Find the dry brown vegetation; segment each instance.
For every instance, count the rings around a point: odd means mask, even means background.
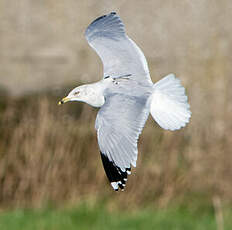
[[[232,188],[231,180],[232,172],[231,166],[232,158],[230,152],[231,144],[229,135],[224,134],[220,137],[215,128],[215,120],[205,126],[195,126],[194,118],[188,127],[180,131],[173,132],[161,130],[150,117],[140,139],[138,165],[129,178],[125,192],[117,194],[111,188],[106,178],[99,155],[94,126],[96,111],[87,105],[71,103],[61,107],[57,106],[58,97],[45,95],[24,97],[18,99],[6,98],[1,105],[0,140],[0,204],[5,205],[39,205],[52,201],[59,203],[64,201],[75,202],[85,199],[98,201],[110,197],[109,205],[136,206],[149,202],[163,206],[172,201],[182,200],[186,198],[191,199],[196,195],[206,197],[208,201],[215,195],[232,202],[231,192]]]
[[[1,18],[0,23],[0,194],[0,205],[40,205],[50,201],[61,202],[66,201],[71,202],[85,199],[100,200],[110,197],[109,202],[112,206],[137,206],[149,202],[164,206],[172,201],[180,201],[198,196],[211,202],[213,196],[219,197],[224,201],[232,202],[232,150],[232,102],[232,79],[231,75],[232,71],[232,28],[231,17],[232,1],[227,0],[217,1],[205,0],[187,1],[173,1],[149,0],[143,1],[125,0],[111,1],[101,0],[97,1],[93,0],[80,1],[74,0],[62,0],[34,1],[22,0],[17,4],[13,1],[0,1]],[[175,72],[186,88],[193,114],[190,124],[180,131],[172,132],[161,130],[150,117],[139,141],[139,156],[137,165],[128,181],[127,188],[124,193],[115,194],[108,183],[100,159],[94,126],[97,111],[89,106],[77,103],[69,104],[62,107],[57,107],[57,101],[80,81],[84,83],[100,79],[101,64],[95,53],[88,47],[83,35],[85,28],[94,18],[112,10],[118,12],[126,25],[128,33],[143,50],[147,58],[152,78],[154,82],[171,72]],[[70,83],[71,87],[63,87]],[[61,89],[65,88],[65,94]],[[42,92],[47,89],[47,93]]]

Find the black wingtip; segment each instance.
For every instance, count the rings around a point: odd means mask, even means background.
[[[108,15],[105,15],[101,16],[97,18],[93,21],[92,22],[90,25],[92,25],[103,18],[107,16]]]
[[[126,185],[127,179],[128,174],[131,174],[127,172],[131,172],[131,168],[126,168],[126,171],[123,172],[114,162],[110,161],[106,155],[101,152],[100,151],[102,162],[103,162],[103,166],[105,170],[105,172],[111,184],[111,185],[116,192],[120,187],[121,191],[124,191]]]
[[[103,18],[104,18],[110,15],[114,15],[118,14],[115,12],[111,12],[111,13],[104,15],[101,16],[95,19],[91,24],[93,24],[102,19]]]

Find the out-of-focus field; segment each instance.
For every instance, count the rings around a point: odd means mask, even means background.
[[[63,92],[54,92],[53,97],[49,90],[49,96],[46,92],[42,94],[26,96],[17,99],[9,97],[4,98],[1,104],[0,127],[1,131],[0,136],[1,151],[0,172],[0,204],[18,206],[25,205],[40,205],[47,202],[63,203],[64,201],[71,202],[76,202],[86,199],[95,200],[108,199],[109,206],[132,207],[138,207],[149,203],[163,207],[173,201],[186,202],[193,202],[198,197],[205,204],[211,204],[214,197],[218,197],[227,203],[232,201],[231,193],[232,189],[231,178],[232,173],[230,148],[231,148],[230,136],[217,137],[215,133],[210,131],[215,129],[215,122],[208,123],[208,127],[195,125],[194,117],[188,127],[180,131],[174,132],[162,130],[150,117],[141,136],[139,144],[139,155],[136,169],[132,169],[132,174],[129,178],[125,192],[115,193],[107,181],[100,158],[94,126],[97,110],[80,103],[69,103],[59,107],[57,102]]]
[[[165,1],[157,0],[136,1],[128,0],[111,1],[105,0],[86,0],[8,1],[0,0],[0,207],[4,210],[8,208],[41,207],[51,203],[59,206],[79,203],[83,201],[99,203],[103,201],[108,210],[121,209],[138,210],[148,206],[165,208],[174,203],[218,208],[214,200],[219,202],[218,214],[226,204],[232,205],[232,121],[231,117],[232,111],[232,64],[232,25],[231,21],[232,1],[226,0]],[[83,34],[86,27],[94,18],[111,11],[118,11],[125,24],[129,35],[142,49],[147,58],[152,78],[154,82],[171,72],[175,73],[181,80],[187,91],[192,112],[190,124],[185,128],[177,132],[163,131],[150,117],[139,140],[139,152],[137,167],[129,178],[125,192],[115,193],[107,181],[100,158],[94,125],[97,110],[81,103],[68,103],[59,108],[57,102],[78,84],[101,80],[102,68],[100,60],[86,42]],[[63,229],[55,225],[50,227],[40,227],[39,220],[46,222],[49,217],[54,218],[54,224],[64,221],[72,229],[75,224],[75,215],[83,217],[87,211],[92,219],[96,215],[108,215],[113,228],[127,226],[136,219],[142,222],[152,219],[151,224],[163,224],[161,229],[173,229],[167,227],[168,223],[175,229],[192,229],[208,229],[215,229],[214,215],[210,213],[201,217],[201,209],[197,214],[167,211],[157,211],[157,217],[150,211],[133,215],[128,219],[122,214],[117,214],[120,222],[112,214],[91,210],[85,211],[80,208],[74,210],[30,211],[20,211],[1,213],[0,224],[7,223],[7,218],[12,218],[16,221],[8,224],[16,230],[17,221],[21,222],[28,220],[28,229],[32,228],[29,219],[36,222],[38,217],[38,229]],[[103,216],[99,216],[100,224],[105,224]],[[162,218],[167,219],[167,225],[162,222]]]
[[[100,230],[115,229],[126,230],[130,229],[137,230],[149,229],[166,230],[197,230],[208,229],[212,230],[221,229],[217,224],[212,210],[201,210],[199,215],[198,210],[190,210],[184,207],[164,209],[145,209],[138,211],[131,212],[125,211],[106,211],[104,206],[93,206],[81,205],[75,208],[51,209],[27,210],[21,210],[9,212],[9,211],[2,214],[0,212],[0,228],[4,230],[22,230],[20,229],[29,230],[33,229],[36,230],[64,230],[62,229],[71,230],[77,229]],[[232,229],[231,210],[224,210],[224,224],[223,229],[228,230]]]

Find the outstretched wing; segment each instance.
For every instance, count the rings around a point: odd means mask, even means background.
[[[117,191],[119,186],[122,190],[124,188],[127,178],[127,174],[130,174],[131,165],[136,167],[137,153],[138,155],[137,145],[137,141],[147,119],[149,113],[149,109],[147,105],[147,96],[139,97],[127,96],[120,94],[113,94],[106,97],[106,101],[99,111],[97,116],[96,123],[97,136],[104,168],[107,176],[113,188]]]
[[[146,59],[145,59],[144,55],[138,46],[127,36],[125,32],[125,28],[119,16],[114,12],[110,13],[110,14],[102,16],[98,18],[90,24],[86,30],[85,35],[87,40],[90,45],[97,53],[100,57],[103,63],[104,67],[104,77],[109,76],[115,77],[125,75],[130,73],[134,80],[139,81],[144,83],[142,84],[152,84],[150,77]]]

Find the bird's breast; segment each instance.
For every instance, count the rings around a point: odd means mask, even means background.
[[[87,101],[88,104],[94,107],[100,107],[105,103],[105,99],[103,95],[96,95],[96,96],[91,98],[91,100]]]

